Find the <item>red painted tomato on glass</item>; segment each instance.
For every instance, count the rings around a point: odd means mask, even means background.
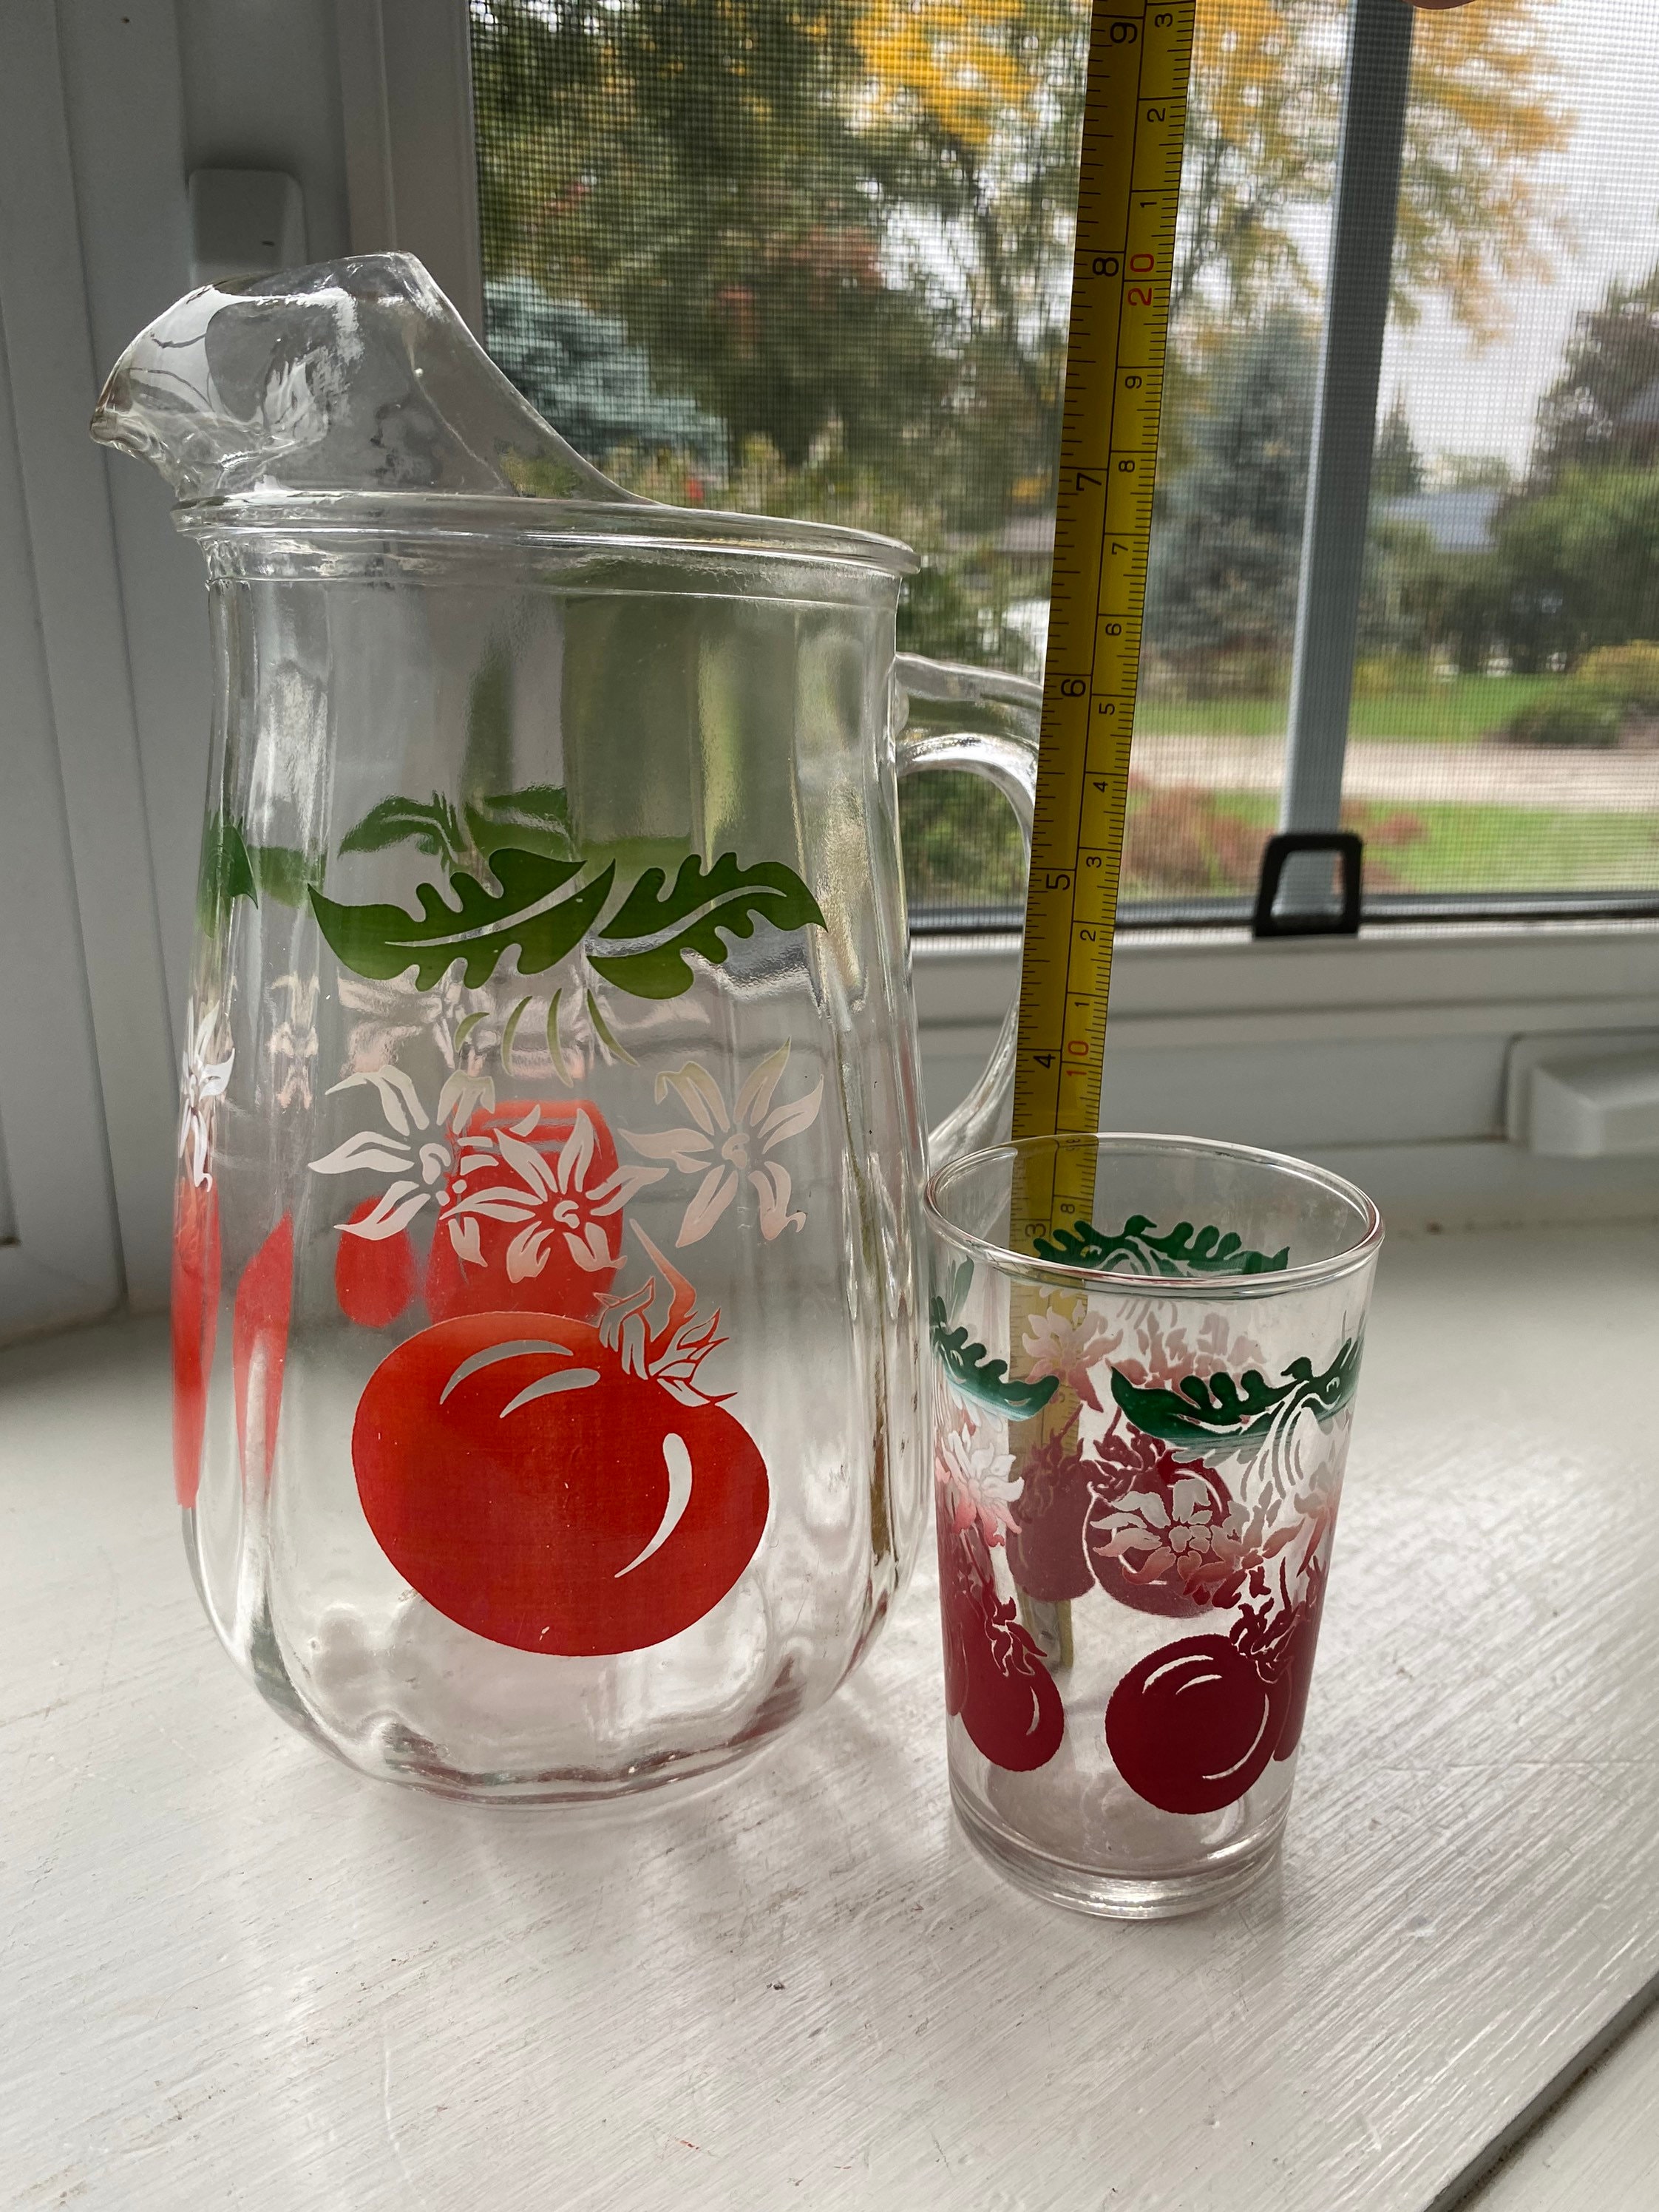
[[[457,1316],[427,1328],[392,1352],[375,1370],[359,1403],[351,1444],[360,1498],[370,1527],[394,1567],[441,1613],[485,1638],[527,1651],[589,1657],[646,1649],[690,1627],[732,1589],[755,1554],[766,1522],[769,1489],[763,1455],[737,1418],[692,1389],[688,1376],[713,1338],[633,1340],[629,1361],[591,1324],[564,1316],[502,1311]]]
[[[988,1559],[975,1558],[973,1535],[946,1529],[941,1533],[940,1547],[946,1710],[960,1718],[971,1741],[988,1760],[1009,1771],[1032,1771],[1054,1758],[1065,1736],[1064,1702],[1035,1642],[1019,1621],[1013,1601],[999,1598]]]
[[[1153,1650],[1120,1680],[1108,1704],[1105,1723],[1108,1747],[1121,1776],[1137,1795],[1167,1813],[1194,1814],[1215,1812],[1243,1796],[1273,1759],[1284,1710],[1249,1658],[1225,1638],[1212,1635],[1190,1638]]]
[[[336,1253],[334,1275],[337,1301],[346,1318],[360,1327],[386,1328],[400,1317],[414,1299],[416,1291],[417,1269],[413,1243],[406,1229],[388,1238],[369,1239],[351,1232],[355,1225],[374,1217],[380,1201],[370,1198],[356,1206],[341,1231]]]
[[[274,1462],[291,1316],[295,1246],[291,1218],[285,1213],[244,1269],[236,1290],[233,1321],[233,1386],[239,1449],[244,1480],[268,1486]]]
[[[221,1276],[221,1254],[216,1192],[211,1184],[198,1185],[186,1180],[179,1183],[175,1207],[171,1301],[174,1474],[176,1495],[182,1508],[194,1507],[198,1492],[209,1382],[216,1341]]]

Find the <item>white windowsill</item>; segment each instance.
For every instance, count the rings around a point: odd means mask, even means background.
[[[824,1715],[717,1794],[609,1821],[454,1806],[358,1779],[286,1730],[220,1656],[191,1592],[171,1504],[165,1330],[128,1322],[0,1355],[1,1796],[8,1809],[8,1996],[21,2023],[0,2126],[8,2201],[149,2212],[550,2203],[695,2212],[803,2203],[817,2212],[951,2212],[994,2203],[1228,2205],[1231,2212],[1439,2212],[1565,2089],[1659,1982],[1659,1525],[1645,1434],[1613,1378],[1645,1373],[1659,1312],[1650,1233],[1609,1228],[1440,1238],[1384,1252],[1329,1605],[1283,1870],[1234,1906],[1163,1928],[1099,1927],[1036,1905],[998,1881],[952,1832],[943,1786],[938,1625],[929,1589],[914,1590],[866,1668]],[[1492,2212],[1648,2202],[1656,2056],[1651,2033],[1623,2046],[1493,2181]]]
[[[1358,939],[1252,940],[1241,930],[1121,937],[1115,963],[1103,1121],[1107,1126],[1188,1131],[1310,1155],[1352,1175],[1372,1190],[1396,1229],[1659,1214],[1659,1158],[1584,1161],[1540,1159],[1505,1139],[1505,1066],[1513,1039],[1542,1034],[1659,1029],[1659,922],[1605,924],[1458,926],[1392,929]],[[1018,941],[1014,939],[923,939],[913,949],[913,973],[930,1109],[936,1116],[956,1102],[978,1072],[1018,984]]]

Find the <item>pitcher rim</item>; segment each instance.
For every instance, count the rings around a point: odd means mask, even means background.
[[[590,544],[648,550],[769,555],[902,577],[918,572],[921,556],[902,541],[837,525],[711,508],[685,508],[645,501],[615,502],[503,494],[321,489],[238,491],[179,503],[173,509],[175,528],[191,538],[301,533],[322,536],[406,535],[444,541],[465,540],[530,546]]]

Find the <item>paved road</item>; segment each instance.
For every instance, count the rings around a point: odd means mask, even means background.
[[[1659,816],[1659,753],[1555,750],[1516,747],[1452,746],[1394,740],[1351,741],[1346,752],[1344,789],[1347,798],[1409,804],[1453,803],[1576,813],[1644,811]],[[1204,735],[1137,736],[1133,750],[1134,774],[1159,787],[1191,786],[1216,790],[1277,793],[1284,773],[1284,745],[1280,740]]]

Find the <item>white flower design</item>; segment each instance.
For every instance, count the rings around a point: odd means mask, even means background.
[[[443,1134],[426,1135],[433,1123],[406,1073],[388,1066],[343,1079],[327,1095],[368,1085],[377,1093],[388,1133],[372,1129],[357,1132],[328,1154],[310,1163],[311,1171],[329,1176],[370,1171],[392,1178],[383,1194],[368,1215],[337,1224],[343,1232],[373,1242],[398,1235],[428,1203],[435,1203],[455,1161],[455,1147]]]
[[[494,1147],[460,1161],[442,1217],[458,1256],[466,1264],[485,1265],[478,1226],[481,1218],[518,1226],[504,1260],[508,1279],[518,1282],[543,1274],[550,1245],[560,1237],[576,1267],[591,1274],[614,1269],[621,1263],[620,1241],[614,1252],[602,1221],[620,1212],[650,1171],[621,1167],[590,1190],[587,1179],[599,1146],[593,1125],[586,1112],[578,1109],[568,1136],[553,1158],[529,1141],[541,1121],[538,1106],[519,1122],[465,1142]],[[472,1173],[484,1164],[513,1180],[498,1179],[480,1189],[469,1188]]]
[[[950,1429],[939,1438],[935,1458],[935,1478],[951,1514],[952,1532],[959,1533],[976,1525],[987,1546],[1003,1545],[1007,1532],[1019,1530],[1012,1510],[1023,1490],[1023,1481],[1009,1480],[1013,1465],[1012,1454],[998,1449],[994,1437],[974,1426]]]
[[[1057,1303],[1030,1316],[1022,1336],[1022,1349],[1028,1363],[1027,1377],[1033,1382],[1052,1376],[1081,1401],[1098,1409],[1099,1401],[1090,1379],[1090,1370],[1118,1349],[1122,1332],[1110,1333],[1103,1321],[1081,1301],[1076,1312]]]
[[[576,1267],[592,1274],[617,1267],[621,1255],[600,1223],[620,1212],[636,1190],[662,1171],[635,1166],[618,1168],[590,1188],[589,1177],[599,1149],[591,1115],[579,1107],[555,1151],[551,1134],[538,1145],[545,1109],[538,1103],[512,1124],[474,1124],[495,1111],[494,1082],[473,1071],[450,1074],[440,1092],[436,1116],[428,1115],[406,1073],[390,1066],[344,1079],[328,1094],[367,1086],[376,1093],[386,1127],[357,1132],[310,1167],[323,1176],[370,1172],[387,1179],[385,1190],[368,1211],[336,1224],[342,1233],[375,1242],[398,1236],[428,1206],[434,1206],[463,1266],[487,1267],[480,1224],[487,1220],[514,1228],[504,1255],[506,1274],[514,1283],[542,1275],[554,1240],[561,1237]]]
[[[319,990],[319,977],[290,972],[274,978],[268,993],[274,1022],[266,1048],[270,1059],[273,1094],[276,1104],[285,1109],[296,1102],[308,1109],[313,1101],[313,1066],[320,1045],[315,1018]],[[286,997],[288,1011],[284,1018],[275,1019],[278,1000]]]
[[[1291,1540],[1291,1528],[1268,1536],[1259,1522],[1201,1475],[1186,1472],[1164,1489],[1133,1490],[1115,1498],[1100,1498],[1089,1517],[1087,1540],[1091,1552],[1121,1561],[1134,1582],[1159,1581],[1173,1568],[1188,1595],[1205,1603],[1223,1602],[1248,1571]]]
[[[215,1058],[222,1016],[217,1001],[210,1004],[199,1018],[193,1000],[186,1012],[186,1045],[181,1072],[181,1110],[178,1151],[193,1186],[203,1190],[211,1187],[213,1179],[208,1164],[211,1150],[215,1101],[227,1092],[234,1060],[234,1048],[227,1048],[222,1059]]]
[[[665,1164],[631,1171],[640,1177],[635,1188],[666,1175],[669,1164],[682,1173],[700,1175],[701,1181],[687,1207],[676,1241],[677,1249],[694,1243],[707,1235],[731,1205],[745,1176],[757,1196],[761,1234],[769,1243],[788,1228],[804,1228],[805,1211],[789,1211],[793,1182],[787,1168],[769,1156],[787,1140],[804,1132],[816,1121],[822,1103],[823,1080],[804,1096],[774,1109],[771,1101],[790,1056],[787,1041],[753,1068],[729,1109],[719,1085],[705,1066],[695,1060],[657,1078],[654,1097],[660,1105],[672,1090],[698,1125],[653,1133],[620,1132],[645,1160]]]

